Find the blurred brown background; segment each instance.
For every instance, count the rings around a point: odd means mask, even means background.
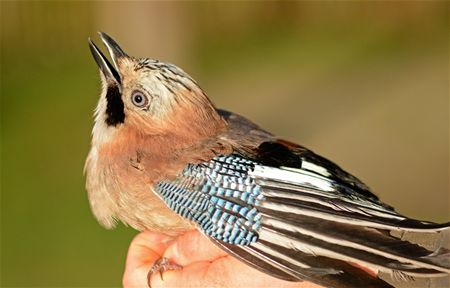
[[[269,130],[285,138],[298,142],[331,159],[366,182],[385,201],[409,216],[441,222],[449,220],[449,3],[444,1],[416,2],[213,2],[56,2],[51,1],[15,2],[1,1],[1,286],[119,286],[127,247],[135,231],[122,226],[114,231],[106,231],[98,225],[89,210],[82,171],[89,145],[93,111],[100,90],[98,72],[87,45],[88,36],[99,42],[95,31],[104,31],[113,36],[130,55],[156,58],[177,64],[194,77],[218,106],[245,115]]]

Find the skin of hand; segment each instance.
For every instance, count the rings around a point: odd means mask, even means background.
[[[251,287],[318,288],[322,287],[310,282],[294,282],[284,281],[267,275],[241,262],[220,249],[198,231],[193,230],[175,238],[157,232],[145,231],[140,233],[132,241],[129,248],[123,280],[123,287],[148,287],[147,275],[155,261],[165,256],[172,262],[183,266],[183,269],[163,272],[163,280],[158,273],[152,275],[150,284],[152,288],[175,287]]]

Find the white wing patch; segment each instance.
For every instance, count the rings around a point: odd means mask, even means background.
[[[255,165],[254,171],[248,173],[250,176],[257,177],[264,179],[270,179],[288,183],[305,185],[303,186],[330,192],[335,190],[331,182],[327,179],[300,169],[290,168],[289,169],[283,168],[284,169],[269,167],[267,166]]]
[[[315,172],[326,177],[332,176],[331,175],[326,168],[322,167],[310,162],[303,160],[301,165],[302,169],[308,170],[314,172]]]

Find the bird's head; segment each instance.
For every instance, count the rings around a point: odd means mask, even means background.
[[[106,46],[111,57],[112,64],[93,42],[89,40],[90,49],[94,58],[100,69],[100,73],[103,86],[96,112],[95,123],[93,133],[93,144],[102,144],[113,140],[121,130],[145,136],[154,136],[184,134],[193,137],[209,136],[225,125],[222,119],[217,113],[213,105],[202,90],[191,77],[175,65],[161,62],[157,60],[145,58],[135,58],[127,55],[124,51],[111,37],[104,33],[100,33],[101,39]]]

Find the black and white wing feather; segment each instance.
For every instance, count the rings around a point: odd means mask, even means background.
[[[254,155],[235,154],[217,157],[208,162],[188,165],[176,180],[159,182],[155,188],[167,205],[180,215],[192,221],[219,246],[248,264],[275,277],[291,281],[307,280],[329,287],[391,287],[387,282],[371,276],[351,263],[357,263],[396,275],[409,275],[403,279],[417,277],[440,277],[450,273],[449,251],[443,248],[431,250],[393,236],[391,231],[426,233],[438,236],[449,231],[449,224],[437,224],[409,219],[397,213],[389,206],[383,203],[361,182],[332,163],[303,148],[296,150],[281,143],[262,143]]]

